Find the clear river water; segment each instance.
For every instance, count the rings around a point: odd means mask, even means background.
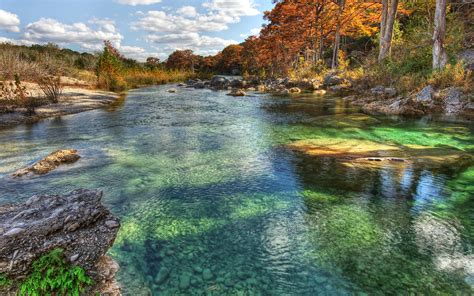
[[[303,95],[288,97],[257,94],[241,98],[227,97],[223,91],[179,89],[177,93],[167,93],[170,85],[135,90],[106,110],[97,110],[0,130],[0,204],[21,201],[34,194],[64,193],[79,188],[98,188],[104,190],[104,202],[121,220],[122,226],[111,254],[121,266],[118,276],[125,295],[382,295],[390,294],[472,295],[474,290],[474,125],[470,123],[449,123],[426,119],[414,120],[364,115],[338,97]],[[83,157],[76,164],[65,166],[45,176],[22,179],[9,179],[9,173],[40,159],[53,150],[76,148]]]

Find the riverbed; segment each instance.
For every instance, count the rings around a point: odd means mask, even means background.
[[[105,109],[49,119],[33,124],[0,130],[0,203],[17,202],[35,194],[63,193],[79,188],[101,188],[104,192],[104,202],[121,220],[122,226],[115,244],[110,253],[120,264],[119,278],[125,295],[313,295],[452,294],[472,294],[474,285],[474,256],[472,248],[474,240],[474,125],[470,123],[449,123],[426,119],[410,119],[368,116],[338,97],[303,94],[290,97],[256,93],[240,98],[226,97],[226,92],[177,88],[177,93],[168,93],[171,85],[132,90],[126,98]],[[43,157],[55,149],[77,148],[82,158],[76,164],[62,167],[48,175],[26,179],[10,179],[9,174]]]

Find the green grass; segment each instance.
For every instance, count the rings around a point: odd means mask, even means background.
[[[23,296],[63,295],[71,295],[78,296],[82,294],[87,286],[92,285],[93,281],[89,278],[81,267],[69,265],[66,261],[63,254],[63,250],[57,249],[41,257],[33,263],[33,271],[20,286],[18,295]]]

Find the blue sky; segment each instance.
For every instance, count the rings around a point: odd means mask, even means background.
[[[103,39],[111,40],[126,56],[142,60],[149,56],[155,56],[165,59],[173,50],[189,48],[202,55],[214,54],[229,44],[242,42],[248,35],[257,34],[263,22],[263,11],[271,9],[273,5],[271,0],[184,0],[180,1],[172,0],[0,0],[0,42],[11,42],[21,44],[27,44],[52,42],[75,50],[92,52],[101,49]]]

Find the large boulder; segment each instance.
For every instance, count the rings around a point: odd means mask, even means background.
[[[66,164],[71,164],[76,162],[80,157],[75,149],[68,149],[64,150],[59,150],[52,153],[47,156],[41,160],[29,167],[24,168],[19,170],[12,174],[12,177],[15,178],[21,177],[27,175],[43,175],[48,173],[52,171],[61,165]]]
[[[421,116],[425,114],[424,108],[418,103],[409,98],[398,97],[390,100],[377,100],[366,103],[362,105],[362,109],[365,113],[370,114],[400,115],[411,116]]]
[[[118,268],[112,259],[106,257],[106,253],[113,244],[120,226],[119,220],[101,204],[102,192],[93,190],[77,190],[65,195],[35,195],[23,203],[8,205],[0,207],[0,273],[12,281],[13,285],[9,291],[2,291],[0,286],[0,295],[6,295],[17,289],[17,285],[30,273],[34,261],[53,250],[62,249],[65,256],[70,264],[82,267],[97,285],[89,290],[90,295],[97,293],[103,295],[102,291],[96,291],[99,286],[117,292],[111,295],[119,295],[120,292],[113,276]]]
[[[207,85],[203,82],[197,82],[192,86],[196,89],[204,89],[206,86]]]
[[[441,96],[444,100],[444,112],[447,114],[456,114],[461,112],[464,108],[465,103],[463,99],[462,98],[462,93],[458,88],[454,87],[451,87],[441,91]]]
[[[342,78],[335,73],[333,72],[332,72],[325,75],[323,83],[325,87],[340,85],[345,83],[345,79]]]
[[[213,76],[210,82],[210,86],[214,88],[224,89],[228,87],[230,82],[227,78],[220,76]]]
[[[247,86],[247,82],[243,80],[237,79],[235,79],[230,82],[230,86],[233,88],[243,88]]]
[[[434,100],[433,100],[435,92],[435,91],[433,87],[434,86],[428,85],[415,95],[413,99],[415,102],[423,104],[425,106],[431,106],[434,104]]]

